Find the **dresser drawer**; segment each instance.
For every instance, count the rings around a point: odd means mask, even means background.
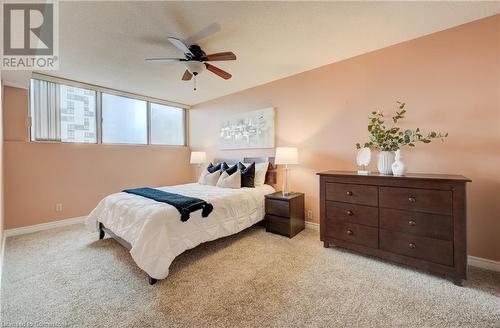
[[[380,249],[390,252],[399,254],[432,262],[446,265],[453,266],[453,242],[423,237],[380,229]]]
[[[366,226],[352,223],[344,222],[333,222],[331,221],[326,224],[326,235],[336,239],[338,239],[352,243],[374,248],[378,248],[378,229],[376,228]]]
[[[332,220],[336,222],[347,222],[377,227],[378,225],[378,208],[362,205],[358,205],[346,203],[327,201],[326,204],[326,217],[328,220]]]
[[[388,208],[400,209],[416,211],[447,215],[452,215],[452,191],[438,190],[419,189],[395,187],[380,187],[380,206]]]
[[[446,240],[453,240],[453,216],[448,216],[408,211],[382,208],[380,210],[380,227],[384,229],[408,233],[421,236]]]
[[[270,214],[278,216],[287,217],[291,216],[290,215],[290,209],[289,202],[285,201],[278,200],[272,199],[267,199],[266,198],[265,203],[266,214]]]
[[[349,184],[337,183],[326,183],[325,192],[326,200],[343,202],[374,206],[378,206],[378,187],[374,186],[366,185]]]

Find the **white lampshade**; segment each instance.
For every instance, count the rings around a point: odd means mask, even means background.
[[[198,151],[192,151],[191,154],[190,163],[193,164],[199,164],[206,163],[207,161],[206,156],[206,152]]]
[[[277,147],[276,150],[275,160],[275,164],[298,164],[298,149],[294,147]]]

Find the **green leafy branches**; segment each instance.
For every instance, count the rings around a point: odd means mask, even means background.
[[[369,141],[363,144],[357,143],[356,145],[357,149],[364,147],[372,148],[384,151],[394,151],[404,146],[415,147],[416,143],[430,143],[434,139],[441,139],[444,143],[444,138],[448,137],[448,133],[443,133],[432,131],[426,134],[422,133],[419,128],[414,130],[410,129],[403,130],[399,127],[396,126],[399,121],[405,118],[406,111],[405,109],[406,103],[398,101],[397,104],[398,109],[395,114],[391,117],[393,125],[389,127],[385,125],[385,118],[383,113],[379,111],[375,111],[370,114],[368,120]]]

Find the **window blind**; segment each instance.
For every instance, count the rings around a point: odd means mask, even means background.
[[[30,94],[30,108],[32,117],[34,118],[31,129],[32,135],[32,139],[38,141],[61,141],[61,136],[59,96],[59,85],[51,82],[33,79],[31,79]]]

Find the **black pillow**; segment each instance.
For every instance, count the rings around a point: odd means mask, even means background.
[[[234,173],[238,170],[238,165],[236,164],[231,167],[230,168],[226,162],[223,162],[221,168],[221,175],[223,172],[227,172],[229,174],[227,175],[232,175]]]
[[[219,163],[216,165],[215,166],[211,163],[210,163],[207,168],[207,170],[211,173],[213,173],[219,170],[221,170],[221,165],[222,167],[221,163]]]
[[[255,188],[255,162],[246,167],[241,162],[237,164],[239,169],[240,169],[241,175],[241,187],[244,187]]]

